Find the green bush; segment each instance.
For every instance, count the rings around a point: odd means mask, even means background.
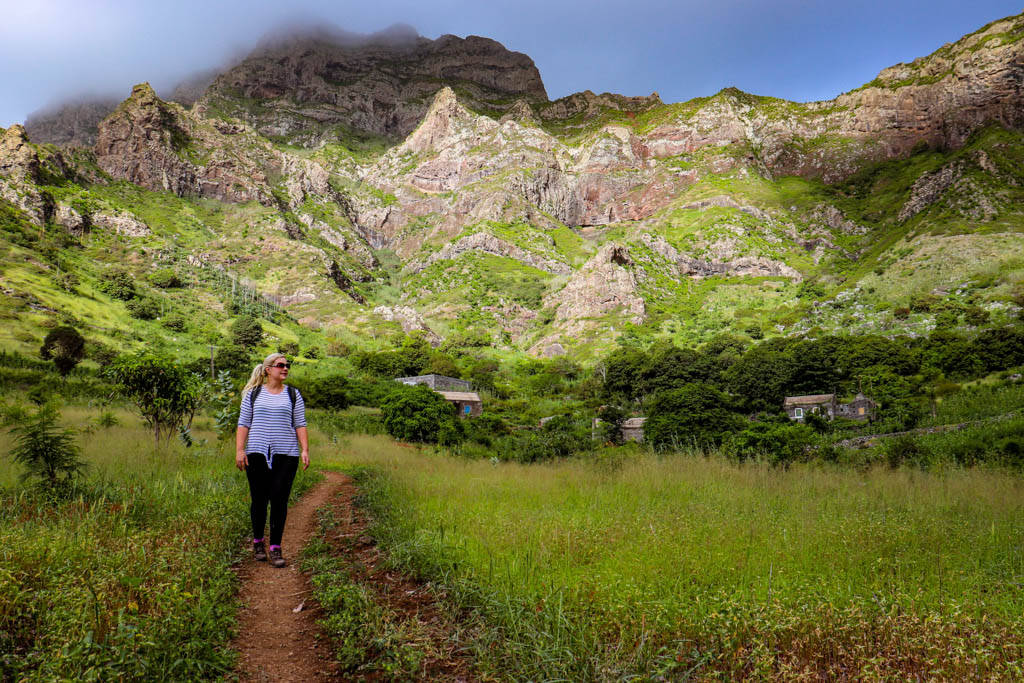
[[[134,276],[125,269],[120,267],[112,267],[102,275],[98,284],[98,289],[102,292],[116,299],[127,301],[132,299],[137,295]]]
[[[348,393],[348,381],[345,375],[333,375],[329,376],[317,377],[307,381],[299,382],[290,382],[300,389],[305,403],[308,407],[329,410],[343,410],[350,405]]]
[[[70,371],[82,360],[85,354],[85,340],[77,330],[69,326],[60,326],[50,331],[46,336],[40,351],[40,356],[45,360],[52,360],[59,373],[63,376],[67,376]]]
[[[158,301],[151,297],[137,297],[126,302],[126,308],[130,316],[136,319],[143,320],[152,320],[158,317],[160,313],[160,305]]]
[[[572,456],[593,450],[593,443],[589,420],[562,415],[549,420],[539,430],[522,430],[497,442],[495,446],[495,451],[501,459],[527,463],[539,462]]]
[[[259,346],[263,341],[264,333],[262,326],[258,318],[251,316],[241,316],[234,321],[231,326],[230,339],[232,344],[247,349],[252,350]]]
[[[59,429],[56,424],[59,415],[56,410],[43,407],[33,416],[10,430],[16,438],[11,457],[25,468],[21,478],[25,481],[36,479],[36,485],[53,495],[67,494],[71,489],[75,479],[86,467],[74,438],[74,431],[70,429]]]
[[[729,397],[713,387],[703,384],[688,384],[681,388],[657,394],[653,399],[644,430],[645,440],[657,449],[671,448],[689,444],[704,446],[719,445],[728,434],[739,429],[743,423],[743,419],[732,410],[732,402]]]
[[[149,282],[154,286],[162,289],[179,288],[183,286],[183,283],[176,272],[171,268],[162,268],[151,273],[148,277]]]
[[[188,326],[186,318],[182,315],[178,313],[173,313],[162,317],[161,324],[168,329],[181,332],[186,330]]]
[[[391,436],[402,441],[432,443],[450,445],[460,442],[463,437],[463,428],[455,414],[455,408],[438,394],[424,385],[409,386],[397,385],[384,399],[381,404],[381,413],[385,428]]]
[[[730,436],[728,442],[729,450],[741,460],[754,459],[763,457],[773,465],[784,465],[807,458],[808,447],[812,444],[815,437],[813,429],[807,425],[758,422]]]

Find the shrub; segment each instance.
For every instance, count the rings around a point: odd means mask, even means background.
[[[932,455],[930,450],[918,439],[908,435],[903,435],[887,441],[882,449],[889,467],[895,469],[904,464],[909,464],[924,468],[930,463]]]
[[[392,437],[400,440],[413,442],[436,443],[451,445],[462,440],[463,430],[453,406],[428,387],[421,385],[412,386],[398,385],[384,399],[381,404],[381,413],[385,428]]]
[[[230,338],[233,345],[252,350],[259,346],[263,342],[264,333],[259,319],[252,316],[241,316],[232,323],[231,328]]]
[[[118,386],[121,393],[134,403],[144,421],[154,432],[158,444],[161,438],[168,439],[183,426],[189,427],[200,400],[201,383],[198,377],[190,372],[183,366],[167,358],[150,353],[142,353],[131,356],[121,357],[107,369],[107,374]]]
[[[298,343],[294,342],[286,342],[279,345],[278,350],[279,353],[282,353],[290,357],[298,356],[299,352],[299,347]]]
[[[343,410],[350,405],[348,393],[348,379],[343,375],[333,375],[322,377],[318,377],[306,382],[296,384],[299,388],[308,407],[332,410]]]
[[[311,346],[305,350],[303,354],[306,358],[311,359],[318,359],[322,357],[323,353],[320,348],[315,346]]]
[[[148,275],[149,282],[156,287],[163,289],[176,288],[182,287],[183,283],[175,271],[171,268],[162,268]]]
[[[807,425],[758,422],[730,436],[729,441],[730,450],[741,460],[751,459],[763,456],[773,465],[788,464],[805,458],[808,446],[812,444],[814,439],[814,431]]]
[[[731,410],[732,403],[728,396],[711,386],[702,384],[687,384],[681,388],[660,393],[654,397],[644,431],[646,441],[656,448],[663,449],[689,443],[701,445],[719,445],[726,435],[740,428],[743,419]]]
[[[127,301],[126,308],[131,317],[141,320],[152,320],[158,317],[160,313],[160,303],[151,297],[140,297]]]
[[[929,293],[919,293],[911,296],[909,303],[909,307],[913,312],[924,313],[930,312],[939,302],[938,297]]]
[[[26,468],[21,477],[23,481],[38,479],[37,484],[48,493],[56,495],[68,493],[74,480],[86,467],[74,438],[74,431],[70,429],[60,429],[55,425],[59,415],[54,409],[40,408],[35,415],[22,424],[11,429],[16,438],[14,448],[11,452],[13,459]]]
[[[593,449],[593,442],[588,421],[562,415],[549,420],[540,430],[525,430],[501,440],[497,446],[497,450],[502,459],[530,463],[567,457]]]
[[[187,328],[187,321],[183,315],[177,313],[173,313],[163,317],[161,324],[167,328],[176,331],[185,331]]]
[[[85,356],[85,340],[77,330],[69,326],[61,326],[50,331],[46,336],[40,351],[40,356],[45,360],[52,360],[59,373],[65,377]]]
[[[116,299],[127,301],[133,299],[136,295],[135,281],[133,276],[125,269],[120,267],[114,267],[109,269],[102,275],[97,288],[102,292]]]
[[[235,376],[247,376],[252,370],[256,362],[253,358],[249,350],[240,346],[225,346],[218,349],[215,354],[215,368],[219,371],[226,371]]]

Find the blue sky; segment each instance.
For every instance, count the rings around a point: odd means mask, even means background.
[[[658,91],[665,102],[682,101],[733,86],[755,93],[802,101],[830,98],[870,80],[884,67],[921,56],[993,20],[1022,11],[1018,0],[848,0],[842,3],[813,0],[714,0],[513,0],[372,0],[363,2],[316,0],[179,0],[172,2],[145,0],[0,0],[0,127],[24,120],[28,114],[53,102],[82,93],[127,96],[133,83],[149,80],[159,90],[196,71],[222,63],[245,51],[274,28],[297,22],[325,22],[349,31],[368,33],[405,22],[430,39],[446,33],[487,36],[534,58],[551,98],[586,89],[636,95]]]

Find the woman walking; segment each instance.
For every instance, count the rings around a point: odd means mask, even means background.
[[[264,536],[268,502],[270,507],[269,532],[269,561],[274,567],[283,568],[286,564],[281,551],[281,544],[287,513],[287,502],[300,459],[304,470],[309,466],[308,441],[303,398],[296,388],[284,385],[290,365],[283,353],[273,353],[255,367],[243,391],[236,435],[236,466],[246,473],[250,490],[254,559],[265,562],[268,558]]]

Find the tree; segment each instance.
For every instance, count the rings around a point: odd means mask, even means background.
[[[250,350],[254,349],[262,343],[264,335],[263,329],[259,320],[252,316],[241,316],[234,321],[231,326],[231,344]]]
[[[680,388],[658,394],[654,397],[644,429],[644,439],[659,450],[685,444],[695,444],[703,446],[720,444],[726,435],[740,428],[743,423],[742,418],[731,410],[732,403],[729,397],[713,387],[701,384],[689,384]]]
[[[126,308],[130,316],[140,320],[152,320],[158,317],[160,313],[160,305],[158,301],[151,297],[147,296],[138,297],[126,302]]]
[[[58,371],[62,376],[66,376],[83,358],[85,354],[85,340],[77,330],[69,326],[62,326],[54,329],[47,334],[40,350],[41,357],[45,360],[52,360]]]
[[[183,366],[165,357],[143,352],[139,354],[118,358],[107,370],[107,374],[117,385],[122,395],[134,403],[144,421],[153,430],[158,446],[161,438],[167,440],[183,427],[188,429],[201,398],[201,380]]]
[[[810,426],[793,423],[780,423],[758,422],[730,436],[729,444],[738,458],[742,460],[764,456],[771,465],[787,465],[791,462],[806,458],[807,447],[814,442],[814,432]]]
[[[445,445],[455,444],[462,440],[463,433],[462,426],[455,414],[454,407],[438,394],[424,385],[409,386],[398,385],[381,401],[381,412],[385,428],[392,437],[404,441],[434,443]]]
[[[30,419],[10,431],[16,436],[14,449],[10,452],[14,460],[25,467],[21,480],[38,479],[38,485],[51,494],[60,494],[68,492],[74,480],[86,467],[86,463],[81,459],[80,450],[74,439],[74,431],[70,429],[60,429],[55,425],[59,415],[53,408],[43,407]]]
[[[162,268],[155,271],[148,276],[150,283],[157,287],[162,289],[179,288],[184,285],[173,268]]]

